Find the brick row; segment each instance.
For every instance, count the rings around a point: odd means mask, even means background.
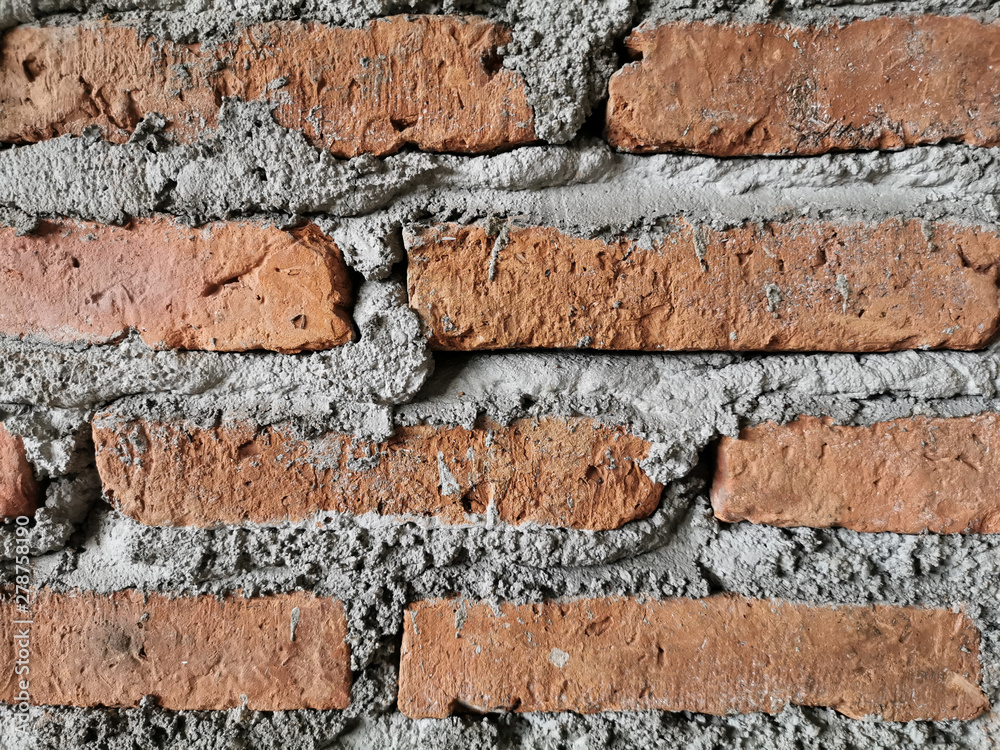
[[[20,436],[12,435],[4,425],[0,424],[0,520],[12,519],[21,516],[33,516],[38,504],[39,490],[34,478],[33,471],[28,461],[23,442]]]
[[[466,523],[491,514],[509,524],[534,523],[585,529],[611,529],[648,515],[657,507],[662,489],[638,465],[649,453],[650,444],[620,429],[599,425],[585,418],[518,420],[508,426],[486,425],[473,429],[424,426],[398,428],[390,440],[378,444],[335,433],[303,438],[288,426],[257,427],[249,422],[204,429],[181,420],[126,419],[107,412],[93,421],[97,462],[106,494],[120,511],[144,524],[210,526],[227,523],[270,523],[301,520],[321,511],[436,518],[444,523]],[[748,521],[781,526],[842,527],[869,532],[997,533],[1000,529],[1000,505],[986,489],[1000,482],[999,416],[988,414],[954,419],[903,418],[866,427],[836,426],[827,419],[804,417],[786,425],[770,423],[744,429],[738,439],[722,438],[711,495],[716,517],[728,522]],[[21,463],[9,463],[30,474],[22,450]]]
[[[456,600],[422,602],[408,608],[404,623],[398,704],[401,711],[412,718],[443,717],[459,711],[535,711],[680,710],[721,715],[750,712],[779,713],[787,704],[831,707],[853,719],[876,714],[889,721],[971,719],[989,709],[988,701],[980,688],[979,633],[965,614],[891,606],[816,606],[720,595],[707,598],[655,601],[628,599],[589,599],[538,604],[472,603]]]
[[[21,236],[12,228],[0,229],[0,334],[64,343],[110,343],[135,328],[150,347],[237,351],[259,349],[292,352],[336,347],[354,338],[349,308],[352,302],[351,283],[341,253],[331,239],[312,224],[288,231],[250,222],[220,222],[193,229],[160,218],[136,220],[123,227],[65,220],[41,222],[34,232]]]
[[[889,149],[951,141],[989,147],[1000,144],[1000,23],[984,23],[970,17],[923,16],[890,17],[811,27],[797,27],[779,23],[743,23],[679,22],[640,26],[628,39],[625,46],[641,60],[625,66],[610,78],[606,120],[607,139],[613,146],[634,152],[685,151],[721,156],[768,154],[806,155],[848,149]]]
[[[413,718],[442,717],[458,711],[534,711],[683,710],[722,715],[760,711],[778,714],[786,705],[829,706],[854,719],[874,714],[890,721],[972,719],[990,708],[980,687],[979,632],[963,613],[892,606],[819,606],[718,594],[704,599],[639,600],[627,598],[591,599],[525,604],[432,600],[409,605],[404,620],[398,695],[399,710]],[[349,706],[352,677],[343,606],[337,601],[303,593],[256,597],[166,596],[130,591],[104,594],[41,591],[32,607],[30,625],[9,601],[0,605],[0,701],[47,705],[134,707],[147,695],[167,710],[217,710],[244,706],[252,710],[337,709]]]
[[[300,593],[246,599],[236,595],[222,599],[208,596],[170,598],[162,595],[127,591],[104,595],[95,593],[58,593],[42,590],[31,608],[31,624],[26,624],[12,602],[0,604],[0,701],[14,703],[25,686],[31,704],[94,707],[135,707],[148,694],[164,709],[205,710],[246,707],[252,710],[335,709],[349,706],[352,680],[343,606],[337,601]],[[27,628],[30,644],[14,639]],[[19,659],[30,672],[14,672]]]
[[[179,142],[193,141],[217,124],[220,105],[228,97],[268,103],[278,124],[301,132],[310,143],[344,157],[366,154],[387,155],[408,144],[430,151],[481,152],[535,141],[533,112],[527,102],[524,80],[504,67],[498,49],[511,40],[508,29],[477,17],[398,16],[374,21],[358,29],[332,27],[317,23],[279,22],[253,25],[240,29],[233,38],[214,44],[184,44],[148,37],[131,25],[96,22],[75,25],[19,26],[5,33],[0,69],[0,142],[29,143],[98,127],[110,142],[126,142],[141,119],[154,112],[167,117],[169,133]]]
[[[228,523],[271,523],[300,520],[324,511],[434,518],[455,525],[493,514],[498,520],[515,525],[530,523],[588,529],[609,529],[648,515],[658,506],[662,487],[650,479],[637,464],[648,456],[649,444],[619,428],[607,427],[583,418],[518,420],[508,426],[488,425],[473,428],[419,426],[398,428],[386,443],[374,443],[336,432],[307,438],[279,426],[260,428],[247,422],[205,429],[181,420],[124,419],[108,412],[95,417],[93,431],[98,466],[105,493],[121,512],[145,524],[209,526]]]
[[[97,126],[110,141],[123,142],[147,113],[163,113],[176,140],[193,140],[216,124],[220,105],[227,96],[269,104],[279,124],[302,132],[309,141],[340,156],[391,153],[409,144],[431,151],[480,152],[535,142],[534,118],[522,77],[503,67],[500,51],[512,38],[509,29],[479,17],[394,16],[353,29],[297,21],[249,25],[229,40],[212,44],[184,44],[146,37],[133,26],[103,22],[14,28],[5,34],[0,69],[0,140],[25,144]],[[769,23],[672,22],[639,26],[627,39],[627,48],[638,58],[611,76],[606,117],[607,138],[613,146],[636,152],[687,151],[717,155],[810,154],[849,149],[893,148],[951,141],[991,147],[1000,143],[1000,109],[994,95],[1000,74],[1000,25],[965,16],[895,16],[808,28]]]
[[[726,522],[748,521],[779,526],[842,527],[867,532],[925,533],[1000,533],[1000,501],[993,490],[1000,485],[1000,415],[984,414],[979,416],[947,419],[915,417],[856,427],[834,425],[831,420],[805,416],[785,425],[767,423],[742,430],[738,439],[722,438],[711,495],[715,516]]]
[[[746,225],[719,231],[677,219],[662,240],[645,250],[632,240],[582,239],[545,227],[508,228],[500,238],[477,226],[442,225],[416,231],[408,236],[410,305],[423,319],[433,349],[578,348],[629,350],[840,351],[862,352],[935,347],[979,349],[995,338],[1000,321],[997,268],[1000,240],[995,232],[963,225],[894,220],[879,223],[802,221]],[[133,327],[150,346],[231,351],[262,349],[290,352],[330,348],[351,340],[351,283],[339,249],[314,224],[287,231],[246,222],[220,222],[193,230],[158,218],[115,227],[69,221],[42,222],[35,232],[19,237],[13,228],[0,229],[0,334],[62,342],[112,342]]]
[[[625,238],[610,241],[574,237],[548,227],[508,227],[492,235],[480,225],[443,225],[414,230],[407,236],[409,304],[423,320],[432,348],[442,350],[482,350],[526,347],[631,350],[826,351],[871,352],[934,347],[975,350],[994,339],[1000,322],[997,268],[1000,237],[993,231],[943,222],[889,220],[877,223],[813,221],[753,224],[719,230],[680,219],[667,226],[665,236],[650,247]]]

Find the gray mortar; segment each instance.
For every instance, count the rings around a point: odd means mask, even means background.
[[[193,224],[215,219],[264,216],[284,225],[307,213],[342,244],[347,262],[369,278],[384,278],[400,257],[399,232],[413,221],[472,220],[495,216],[520,224],[548,225],[585,236],[627,233],[648,244],[664,220],[680,215],[717,228],[745,222],[807,217],[835,220],[877,220],[892,217],[953,220],[995,228],[1000,218],[1000,150],[949,145],[905,150],[783,159],[720,159],[679,155],[635,156],[615,153],[599,141],[584,141],[573,146],[528,147],[493,156],[465,157],[409,152],[379,160],[368,156],[343,161],[309,145],[301,134],[277,126],[266,106],[227,101],[215,135],[196,145],[169,145],[150,128],[132,144],[114,145],[92,138],[64,137],[0,152],[0,220],[22,227],[34,216],[68,216],[112,223],[164,211]]]
[[[0,0],[0,29],[62,13],[73,13],[77,17],[98,17],[107,13],[118,15],[142,10],[136,17],[155,18],[157,13],[176,14],[163,27],[166,31],[194,28],[194,24],[183,19],[194,18],[206,28],[233,28],[237,24],[283,19],[317,20],[334,25],[357,26],[373,18],[402,13],[476,13],[497,16],[518,3],[488,2],[481,0],[49,0]],[[865,19],[883,16],[931,13],[947,15],[997,12],[997,0],[785,0],[779,3],[772,0],[640,0],[640,16],[692,20],[740,18],[753,21],[794,19],[799,23],[823,23],[832,17],[841,20]],[[606,4],[584,1],[575,4],[589,9],[591,13],[613,13]]]
[[[275,715],[231,712],[184,714],[184,726],[179,729],[176,715],[151,709],[109,711],[99,716],[79,710],[56,709],[43,728],[26,741],[18,732],[14,718],[0,730],[0,741],[6,739],[13,750],[132,750],[137,740],[156,741],[158,750],[202,750],[252,748],[311,750],[322,748],[342,748],[349,750],[486,750],[512,748],[594,750],[634,748],[683,748],[693,750],[764,748],[776,750],[854,750],[862,748],[929,748],[990,747],[992,741],[981,727],[952,731],[925,724],[885,724],[845,720],[832,711],[789,708],[776,717],[757,715],[725,719],[646,712],[595,715],[553,714],[498,716],[487,718],[464,717],[430,721],[414,721],[397,714],[363,718],[338,737],[336,717],[316,712],[290,712],[279,721]]]

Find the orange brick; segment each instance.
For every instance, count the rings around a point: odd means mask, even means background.
[[[887,17],[806,29],[778,23],[727,24],[679,22],[642,26],[627,39],[627,48],[639,58],[610,77],[606,124],[608,141],[615,147],[636,152],[685,151],[722,156],[761,154],[811,154],[850,149],[891,149],[950,140],[980,146],[1000,146],[1000,23],[981,23],[968,16]]]
[[[398,706],[411,718],[444,717],[460,710],[537,712],[546,711],[682,710],[720,715],[760,711],[777,714],[787,705],[829,706],[854,719],[874,713],[889,721],[972,719],[990,708],[980,687],[979,632],[964,614],[893,606],[815,606],[721,595],[702,599],[639,601],[632,599],[596,599],[525,605],[432,601],[411,605],[404,618]]]
[[[170,121],[169,131],[179,142],[192,141],[215,125],[223,97],[271,103],[278,124],[302,132],[311,143],[345,157],[366,153],[389,155],[409,143],[430,151],[481,152],[535,141],[532,109],[527,103],[524,80],[502,66],[496,49],[510,41],[508,29],[476,17],[398,16],[371,22],[361,29],[337,28],[316,23],[278,22],[244,27],[233,40],[214,45],[186,45],[142,36],[134,27],[103,22],[61,26],[22,26],[5,33],[0,71],[0,141],[26,143],[80,132],[96,124],[111,142],[125,142],[143,117],[156,111]]]
[[[62,343],[81,341],[98,344],[114,340],[134,327],[151,347],[236,351],[259,349],[294,352],[335,347],[353,339],[350,314],[351,282],[339,249],[313,224],[288,232],[254,223],[217,223],[193,230],[164,219],[147,219],[119,227],[69,221],[43,222],[35,233],[18,237],[13,228],[0,229],[0,333],[13,336],[29,336]]]
[[[129,590],[112,594],[80,593],[63,594],[42,590],[32,608],[33,623],[30,627],[29,690],[32,704],[90,707],[135,707],[146,694],[154,697],[160,707],[171,710],[214,710],[245,706],[251,710],[338,709],[349,706],[352,678],[344,612],[340,602],[299,593],[244,599],[236,596],[220,600],[210,596],[168,598]],[[0,701],[14,702],[22,676],[14,675],[14,634],[20,627],[12,602],[0,605],[0,631],[5,636],[0,647]]]
[[[632,240],[581,239],[546,227],[510,228],[506,236],[489,236],[481,226],[442,225],[426,229],[409,238],[408,284],[410,305],[423,319],[433,349],[448,350],[580,347],[617,350],[726,350],[871,352],[932,347],[980,349],[993,339],[1000,324],[996,263],[1000,255],[1000,238],[993,232],[952,224],[892,220],[879,223],[810,221],[759,224],[716,230],[677,219],[664,238],[645,250]]]
[[[806,416],[784,426],[770,423],[742,430],[739,439],[723,438],[711,495],[716,516],[725,522],[748,521],[779,526],[842,527],[868,532],[924,533],[1000,533],[1000,501],[993,490],[1000,485],[1000,415],[986,414],[974,417],[945,419],[900,419],[864,427],[834,426],[830,421]]]
[[[22,439],[11,434],[4,425],[0,424],[0,519],[8,519],[20,516],[33,516],[37,507],[38,499],[38,488],[35,482],[32,469],[28,462]]]
[[[619,429],[600,426],[586,419],[517,420],[508,427],[489,425],[473,429],[423,426],[399,428],[388,442],[375,444],[337,433],[305,440],[280,427],[259,428],[248,423],[203,429],[177,421],[124,421],[107,414],[96,417],[93,430],[99,471],[105,491],[121,512],[145,524],[210,526],[227,523],[271,523],[306,518],[320,511],[435,517],[447,523],[467,523],[470,514],[484,515],[493,510],[501,521],[512,524],[534,523],[590,529],[609,529],[648,515],[658,506],[662,487],[648,478],[636,462],[647,457],[650,444]]]

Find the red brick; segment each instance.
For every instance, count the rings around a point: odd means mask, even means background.
[[[4,425],[0,424],[0,519],[9,519],[21,516],[33,516],[36,510],[38,501],[38,488],[34,479],[32,468],[28,462],[22,439],[10,433]]]
[[[677,22],[639,27],[627,40],[627,48],[639,58],[610,77],[606,138],[616,147],[634,152],[685,151],[722,156],[761,154],[814,154],[845,149],[891,149],[950,140],[980,146],[1000,146],[1000,23],[982,23],[970,17],[889,17],[809,28],[773,23],[729,24]]]
[[[119,227],[69,221],[43,222],[35,233],[18,237],[13,228],[0,229],[0,333],[64,343],[74,342],[103,343],[113,341],[134,327],[151,347],[236,351],[259,349],[294,352],[335,347],[352,339],[350,277],[339,250],[314,224],[288,232],[254,223],[217,223],[193,230],[164,219],[147,219]]]
[[[491,510],[506,524],[534,523],[590,529],[610,529],[650,514],[658,505],[662,487],[650,480],[636,463],[648,456],[649,444],[619,428],[600,426],[587,419],[518,420],[509,426],[488,425],[474,429],[423,426],[398,428],[389,442],[377,444],[334,433],[306,440],[279,426],[260,429],[248,423],[203,429],[178,421],[126,421],[106,413],[95,418],[94,431],[98,466],[105,491],[121,512],[144,524],[209,526],[227,523],[269,523],[304,519],[320,511],[435,517],[446,523],[464,523]]]
[[[534,141],[533,112],[527,103],[524,80],[502,66],[496,49],[510,41],[510,31],[485,19],[441,16],[397,16],[372,22],[360,29],[338,28],[315,23],[279,22],[244,27],[233,40],[214,45],[186,45],[142,36],[134,27],[98,22],[76,25],[14,28],[4,36],[0,75],[0,141],[22,143],[39,141],[97,125],[111,142],[125,142],[143,117],[155,111],[169,118],[169,132],[180,142],[191,141],[216,124],[220,105],[224,97],[271,103],[278,124],[302,132],[311,143],[344,157],[367,153],[389,155],[409,143],[430,151],[480,152]]]
[[[581,239],[544,227],[510,228],[506,237],[488,235],[482,226],[443,225],[421,230],[409,238],[408,282],[410,305],[423,319],[433,349],[476,350],[530,347],[636,350],[728,350],[869,352],[932,347],[976,349],[994,339],[1000,320],[996,262],[1000,255],[1000,237],[994,232],[954,224],[891,220],[878,223],[810,221],[752,224],[718,231],[677,219],[664,238],[645,250],[632,240]]]
[[[993,490],[1000,485],[1000,415],[986,414],[974,417],[946,419],[900,419],[864,427],[837,426],[823,419],[806,416],[784,426],[770,423],[742,430],[738,439],[723,438],[711,495],[716,517],[729,522],[748,521],[779,526],[842,527],[868,532],[924,533],[1000,533],[1000,501]]]
[[[352,679],[344,613],[341,603],[302,592],[248,599],[235,596],[220,600],[210,596],[168,598],[129,590],[112,594],[78,593],[61,594],[42,590],[32,608],[29,689],[32,704],[90,707],[136,707],[145,695],[152,695],[161,707],[170,710],[208,710],[246,707],[252,710],[339,709],[349,706]],[[12,603],[0,604],[0,630],[5,636],[0,647],[0,700],[12,703],[18,692],[12,657],[16,614]]]
[[[721,715],[752,712],[779,713],[787,704],[831,707],[854,719],[875,713],[890,721],[972,719],[990,708],[980,687],[979,632],[964,614],[893,606],[816,606],[721,595],[702,599],[639,601],[632,599],[595,599],[522,605],[432,601],[412,605],[405,615],[398,700],[399,709],[411,718],[444,717],[456,711],[542,711],[681,710]]]

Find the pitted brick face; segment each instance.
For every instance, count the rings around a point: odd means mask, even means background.
[[[721,156],[765,154],[812,154],[851,149],[890,149],[949,141],[989,147],[1000,144],[1000,24],[982,23],[969,17],[918,16],[880,18],[809,29],[777,23],[740,24],[675,22],[640,27],[627,39],[627,47],[642,60],[623,67],[610,79],[606,126],[608,141],[615,147],[634,152],[684,151]]]
[[[199,596],[176,596],[128,591],[105,594],[86,592],[57,593],[43,589],[31,607],[30,692],[32,704],[90,707],[136,707],[147,694],[167,710],[220,710],[244,707],[254,711],[278,711],[290,709],[343,709],[349,705],[352,679],[342,603],[303,592],[254,598]],[[12,603],[0,603],[3,664],[8,665],[19,617]],[[18,691],[14,670],[6,668],[0,680],[0,701],[12,702]]]
[[[524,80],[504,67],[497,50],[511,39],[507,28],[477,17],[397,16],[371,22],[361,29],[331,27],[318,23],[278,22],[247,26],[235,38],[216,44],[185,45],[142,36],[134,27],[98,22],[75,25],[15,28],[5,34],[0,75],[0,142],[28,143],[81,132],[94,125],[112,142],[126,142],[144,116],[157,112],[169,119],[169,135],[182,142],[195,141],[216,124],[221,101],[228,97],[271,103],[277,124],[302,132],[311,143],[344,157],[366,154],[387,155],[409,144],[428,151],[481,152],[535,141],[533,110],[527,103]]]
[[[630,599],[596,599],[516,605],[449,600],[416,603],[405,612],[398,702],[401,711],[412,718],[441,718],[460,711],[581,712],[652,710],[685,711],[722,715],[760,711],[777,714],[787,705],[828,706],[854,719],[878,713],[884,720],[972,719],[990,706],[980,687],[979,632],[965,615],[942,610],[887,606],[816,606],[719,594],[710,598],[645,601]]]
[[[28,461],[22,439],[18,436],[11,434],[4,425],[0,424],[0,519],[11,519],[20,516],[34,516],[38,502],[38,488],[34,478],[32,469]]]
[[[992,341],[1000,324],[1000,297],[997,284],[1000,237],[992,230],[939,222],[889,220],[878,223],[811,221],[753,224],[719,230],[677,219],[651,248],[623,238],[611,242],[570,236],[553,228],[508,226],[490,235],[481,225],[443,225],[415,231],[408,239],[408,282],[410,306],[422,317],[434,350],[481,350],[515,348],[585,348],[619,350],[822,351],[867,352],[922,348],[978,349]]]
[[[611,529],[650,514],[658,506],[662,489],[637,464],[648,456],[649,444],[621,429],[601,426],[588,419],[517,420],[508,426],[486,425],[475,428],[419,426],[398,428],[388,442],[372,443],[338,433],[304,439],[279,426],[260,429],[246,422],[204,430],[180,421],[126,421],[106,413],[95,418],[94,429],[98,466],[105,489],[122,512],[145,524],[210,526],[227,523],[271,523],[300,520],[321,511],[433,518],[459,525],[494,515],[499,520],[512,525],[531,523],[587,529]]]
[[[726,522],[748,521],[779,526],[842,527],[864,532],[925,533],[1000,533],[1000,500],[993,488],[1000,487],[1000,415],[986,414],[950,419],[914,417],[858,427],[833,425],[829,420],[804,416],[786,425],[768,423],[743,430],[738,439],[722,438],[711,499],[717,517]]]
[[[287,231],[250,222],[220,222],[193,229],[164,218],[136,220],[123,227],[68,221],[42,222],[35,232],[19,237],[13,228],[0,229],[0,330],[2,334],[60,343],[112,343],[134,328],[150,347],[236,351],[264,349],[286,352],[326,349],[344,344],[354,337],[349,310],[352,300],[351,283],[341,253],[332,240],[313,224]]]

